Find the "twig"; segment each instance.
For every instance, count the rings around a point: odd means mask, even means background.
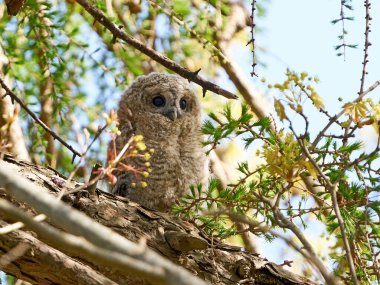
[[[77,156],[81,157],[82,155],[77,151],[63,139],[46,125],[46,124],[39,119],[34,112],[29,109],[22,101],[21,99],[16,96],[16,94],[11,91],[5,83],[1,77],[0,80],[0,84],[1,86],[5,91],[6,92],[4,96],[10,96],[12,102],[16,101],[43,129],[50,134],[61,143],[68,149],[73,153],[73,160],[72,158],[73,162],[76,156]]]
[[[96,179],[99,173],[99,169],[101,169],[102,165],[100,162],[98,162],[93,165],[90,176],[89,181],[90,182],[95,179]],[[89,195],[95,196],[96,193],[97,179],[96,182],[87,186],[86,190],[91,194]]]
[[[339,205],[337,198],[336,191],[337,187],[337,183],[332,184],[329,178],[324,174],[322,170],[317,163],[311,156],[307,148],[299,138],[297,138],[299,145],[300,145],[304,155],[306,156],[313,165],[315,169],[323,179],[326,185],[326,188],[329,192],[331,194],[332,204],[339,226],[344,246],[346,253],[346,257],[349,265],[351,277],[354,284],[358,284],[358,280],[357,280],[355,267],[352,254],[352,251],[347,237],[345,228]],[[303,245],[307,248],[295,231],[296,229],[297,233],[299,229],[290,222],[288,224],[284,224],[284,226],[292,230],[297,236],[301,241]],[[279,217],[283,216],[279,210],[277,214]],[[293,230],[287,226],[290,226],[295,229]],[[344,171],[340,174],[343,175]],[[276,218],[276,212],[275,213],[274,213]],[[336,180],[339,181],[339,179]]]
[[[346,0],[342,0],[341,3],[341,9],[340,14],[342,22],[342,35],[343,47],[343,51],[344,61],[346,58],[346,50],[345,33],[346,33],[344,19],[345,19],[344,12],[344,5],[343,5],[345,1]]]
[[[370,17],[369,9],[371,8],[371,4],[369,0],[365,0],[364,2],[365,10],[365,18],[366,22],[365,27],[365,33],[364,53],[363,66],[362,71],[362,75],[360,80],[361,82],[360,87],[359,96],[363,93],[364,89],[365,76],[369,73],[368,72],[367,73],[366,68],[368,61],[368,51],[369,47],[371,44],[369,41],[369,35],[371,22],[369,22],[373,19]]]
[[[343,51],[344,61],[346,58],[346,45],[347,47],[345,40],[345,36],[346,32],[345,27],[345,19],[344,8],[345,0],[341,0],[341,4],[340,19],[339,19],[342,23],[342,36],[341,34],[342,43],[339,47],[343,47]]]
[[[352,251],[349,243],[340,209],[337,197],[336,191],[337,187],[337,183],[332,184],[329,178],[324,174],[322,170],[316,162],[311,156],[306,146],[302,142],[301,140],[298,140],[299,144],[302,148],[303,152],[308,158],[321,177],[322,177],[326,184],[326,188],[329,192],[331,194],[332,204],[339,226],[344,246],[346,253],[346,257],[349,265],[350,271],[351,276],[353,284],[358,284],[358,280],[357,280],[355,267],[352,255]],[[341,175],[343,175],[343,171]],[[281,214],[283,213],[278,213]]]
[[[252,0],[251,5],[251,13],[250,17],[251,21],[251,29],[250,34],[251,32],[251,38],[247,45],[252,44],[252,72],[250,73],[251,77],[256,76],[256,77],[258,76],[255,71],[255,66],[257,65],[256,61],[255,50],[256,52],[254,32],[256,24],[255,25],[255,21],[254,14],[256,9],[255,6],[256,0]]]
[[[86,147],[85,151],[81,155],[80,159],[75,166],[74,170],[72,171],[68,177],[65,182],[65,186],[57,197],[59,199],[66,195],[67,189],[66,185],[70,184],[69,183],[74,177],[77,172],[81,166],[81,165],[85,160],[87,152],[89,151],[93,144],[99,137],[103,131],[107,128],[107,124],[106,123],[103,127],[99,127],[93,139],[90,144]],[[93,183],[91,185],[89,182],[84,185],[83,189],[94,184],[95,183],[100,179],[101,175],[98,175],[96,180],[91,182]]]
[[[327,268],[325,267],[323,263],[318,257],[312,246],[306,238],[302,232],[294,223],[290,221],[282,214],[278,208],[274,210],[274,216],[280,226],[284,228],[287,228],[292,231],[295,236],[297,237],[304,247],[308,254],[312,259],[314,261],[314,265],[317,267],[324,278],[327,284],[332,284],[330,285],[336,284],[336,280],[332,274],[328,272]]]
[[[371,92],[380,85],[380,80],[379,80],[375,82],[369,87],[369,88],[361,93],[361,96],[365,96],[367,94]]]
[[[86,11],[94,17],[94,19],[100,23],[111,32],[114,38],[119,38],[162,65],[167,68],[173,71],[183,77],[187,79],[196,83],[202,87],[204,93],[208,90],[225,97],[231,99],[237,99],[238,97],[234,94],[211,82],[204,79],[198,75],[198,71],[193,72],[179,65],[172,60],[150,48],[145,45],[136,39],[130,36],[126,33],[120,28],[112,22],[99,10],[94,7],[88,2],[85,0],[76,0]]]
[[[22,222],[17,222],[0,228],[0,235],[7,234],[16,230],[20,229],[25,226],[24,225]],[[44,214],[40,214],[36,216],[35,215],[34,219],[36,222],[40,222],[46,219],[46,217]]]
[[[344,247],[346,251],[346,256],[350,271],[352,283],[356,285],[359,284],[357,279],[355,267],[353,259],[352,252],[345,229],[343,218],[342,218],[337,198],[336,190],[337,188],[337,183],[336,183],[331,187],[327,186],[327,189],[330,193],[331,195],[332,203],[339,226],[344,246]]]
[[[330,118],[329,122],[327,124],[322,131],[320,131],[315,139],[312,144],[313,148],[315,148],[320,141],[325,135],[326,137],[325,133],[329,127],[341,117],[345,112],[344,108],[343,110],[334,116]],[[359,95],[356,99],[351,102],[356,103],[362,100],[364,97],[365,96],[371,92],[379,86],[380,86],[380,80],[376,81],[367,89],[359,94]]]
[[[306,147],[301,139],[297,138],[298,143],[300,146],[304,155],[307,157],[314,167],[315,169],[325,182],[327,186],[331,187],[333,186],[329,178],[324,174],[322,170],[317,163],[313,158],[310,153],[307,147]]]

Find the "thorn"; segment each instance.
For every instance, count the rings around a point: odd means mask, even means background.
[[[201,70],[201,68],[199,68],[199,69],[193,72],[190,73],[192,73],[191,76],[192,77],[188,79],[189,84],[191,82],[191,78],[195,78],[195,76],[196,78],[198,74]]]
[[[98,174],[99,174],[99,170],[102,166],[100,162],[98,162],[94,164],[92,168],[90,177],[88,183],[95,179]],[[90,194],[90,195],[94,196],[96,193],[97,181],[91,185],[87,186],[86,189]]]
[[[71,163],[73,164],[76,157],[76,154],[74,152]]]
[[[206,95],[207,89],[205,88],[202,89],[203,99]]]
[[[198,74],[201,70],[201,69],[200,67],[197,71],[193,72],[194,77],[198,75]]]

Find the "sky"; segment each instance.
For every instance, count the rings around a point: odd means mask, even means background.
[[[343,103],[355,99],[359,90],[362,68],[365,24],[364,19],[365,13],[363,1],[352,1],[354,11],[347,11],[347,16],[353,16],[356,20],[344,22],[347,32],[346,43],[359,45],[356,49],[346,49],[346,57],[338,56],[334,46],[340,44],[338,37],[342,30],[341,24],[332,25],[331,21],[339,17],[340,11],[340,1],[326,0],[313,1],[309,0],[271,0],[267,8],[267,17],[256,19],[256,23],[264,31],[256,35],[256,42],[259,48],[266,51],[257,53],[258,60],[266,64],[264,66],[258,66],[256,71],[260,77],[266,78],[268,83],[276,83],[284,81],[286,68],[299,72],[306,71],[313,76],[319,76],[320,82],[316,89],[319,95],[323,97],[326,108],[332,115],[339,112]],[[364,90],[380,78],[380,1],[372,1],[372,8],[370,12],[373,17],[370,36],[370,41],[372,45],[369,50],[369,60]],[[261,243],[261,251],[269,260],[280,263],[284,261],[283,250],[287,246],[279,240],[271,244]],[[241,67],[248,75],[251,70],[248,50],[235,52],[235,58]],[[309,119],[311,124],[311,131],[318,131],[325,122],[320,113],[310,109]],[[368,149],[375,142],[374,132],[369,128],[361,130],[361,139],[367,142]],[[317,242],[317,236],[322,228],[315,223],[305,231],[313,243]],[[380,87],[372,93],[371,97],[377,101],[380,99]],[[294,261],[294,253],[289,253],[284,257]],[[273,94],[269,93],[265,95],[270,103]],[[257,79],[251,79],[254,86],[259,84]],[[338,101],[339,96],[344,102]]]
[[[309,0],[272,0],[268,6],[267,17],[258,20],[263,28],[263,33],[257,35],[256,41],[260,47],[268,51],[267,55],[261,53],[261,59],[267,67],[258,67],[258,73],[270,82],[280,82],[285,78],[284,73],[287,67],[297,72],[306,71],[311,75],[318,75],[320,82],[317,87],[317,91],[324,99],[327,110],[333,114],[339,112],[343,103],[354,99],[359,91],[362,68],[365,24],[364,19],[365,14],[364,1],[352,1],[354,10],[345,12],[347,16],[353,16],[355,21],[345,21],[345,27],[347,31],[346,42],[350,44],[357,44],[358,48],[354,49],[350,48],[346,49],[346,56],[337,56],[334,46],[340,44],[338,37],[341,33],[342,27],[340,23],[332,26],[331,21],[339,17],[340,9],[340,1],[326,0],[313,1]],[[380,78],[380,16],[380,1],[372,1],[372,8],[370,12],[373,17],[370,36],[370,41],[372,45],[369,50],[369,60],[364,90]],[[310,112],[312,127],[319,129],[321,117],[318,113]],[[373,93],[372,98],[380,98],[380,88]],[[363,130],[363,135],[370,135],[367,130]],[[339,97],[343,99],[342,103],[338,101]]]
[[[264,59],[267,64],[267,68],[261,68],[261,72],[269,79],[277,80],[284,73],[284,69],[288,66],[297,71],[307,70],[311,74],[317,75],[321,78],[320,88],[321,94],[325,97],[326,103],[333,101],[338,97],[354,99],[359,88],[361,72],[361,63],[363,59],[364,27],[364,20],[365,12],[362,1],[353,1],[354,11],[348,11],[347,16],[354,16],[355,20],[345,22],[347,33],[347,43],[358,44],[358,49],[346,49],[346,59],[336,56],[336,52],[333,46],[340,43],[337,37],[341,32],[341,24],[332,25],[331,21],[339,17],[340,9],[340,1],[324,0],[315,1],[307,0],[272,0],[267,10],[267,17],[260,20],[265,31],[257,36],[258,44],[270,52]],[[379,1],[373,1],[371,12],[373,17],[370,38],[371,43],[369,59],[369,73],[367,79],[367,86],[380,78],[380,16],[380,5]]]

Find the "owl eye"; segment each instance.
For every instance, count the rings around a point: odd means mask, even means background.
[[[181,99],[180,102],[180,107],[182,110],[186,109],[187,105],[187,101],[185,99]]]
[[[157,96],[153,98],[152,102],[154,106],[159,107],[163,107],[165,104],[165,98],[162,96]]]

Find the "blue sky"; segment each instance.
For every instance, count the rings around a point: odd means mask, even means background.
[[[264,27],[264,33],[257,35],[258,44],[269,51],[268,56],[264,56],[264,60],[269,67],[259,70],[267,78],[275,81],[282,76],[287,66],[297,71],[307,70],[310,74],[318,75],[321,80],[319,87],[320,93],[324,98],[329,108],[333,111],[338,104],[328,104],[335,102],[338,96],[352,101],[359,89],[361,72],[361,63],[363,59],[364,28],[364,19],[365,13],[363,1],[353,1],[354,11],[348,11],[347,16],[354,16],[354,22],[346,21],[345,25],[348,32],[347,43],[358,44],[358,49],[346,49],[346,59],[337,56],[333,46],[340,43],[337,37],[341,32],[341,24],[332,25],[331,20],[338,18],[340,11],[340,1],[324,0],[315,1],[307,0],[272,0],[268,8],[267,17],[261,20],[260,26]],[[372,1],[371,13],[373,17],[370,39],[371,43],[368,68],[367,87],[375,81],[380,79],[380,21],[380,5],[379,1]]]
[[[320,79],[317,89],[318,94],[323,97],[327,110],[332,114],[339,112],[343,103],[352,100],[356,97],[359,90],[362,69],[365,23],[364,19],[365,15],[364,1],[352,1],[354,11],[346,11],[346,16],[354,16],[354,21],[345,21],[345,29],[347,30],[346,43],[359,45],[356,49],[347,48],[345,60],[343,56],[338,57],[334,47],[341,43],[338,37],[342,30],[341,24],[332,25],[331,21],[339,17],[340,9],[340,1],[324,0],[315,1],[307,0],[272,0],[268,6],[266,18],[260,19],[261,23],[257,23],[264,29],[263,33],[257,35],[257,42],[259,46],[267,50],[267,54],[261,54],[261,60],[266,63],[267,67],[258,67],[258,73],[270,82],[281,82],[284,78],[284,72],[287,67],[298,72],[305,71],[312,75],[317,75]],[[364,89],[380,79],[380,16],[380,1],[372,1],[372,7],[370,12],[373,17],[370,36],[369,62],[367,66],[368,76],[367,74]],[[311,125],[311,130],[319,130],[322,122],[326,122],[320,113],[311,110],[309,114]],[[361,131],[363,138],[368,136],[370,145],[374,138],[369,136],[369,128]],[[380,97],[380,88],[372,93],[371,97],[377,101]],[[342,103],[338,101],[339,96],[343,99]]]

